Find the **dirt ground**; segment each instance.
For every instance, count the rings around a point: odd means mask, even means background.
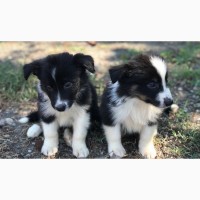
[[[16,65],[20,63],[22,65],[35,59],[43,57],[49,54],[67,51],[71,53],[83,52],[94,57],[97,74],[97,79],[108,78],[106,74],[108,68],[122,62],[122,56],[129,56],[129,50],[135,49],[135,51],[146,52],[152,51],[159,54],[159,52],[167,49],[171,49],[175,50],[184,45],[184,42],[120,42],[97,42],[97,46],[91,46],[85,42],[15,42],[3,42],[1,45],[0,60],[8,60]],[[26,136],[26,131],[32,124],[22,124],[18,123],[18,119],[26,115],[31,111],[36,110],[36,99],[32,101],[17,102],[9,101],[0,101],[0,119],[11,118],[14,122],[10,125],[5,125],[0,128],[0,158],[47,158],[40,153],[40,152],[43,141],[43,136],[31,139]],[[179,141],[174,141],[167,129],[169,117],[172,121],[177,117],[172,114],[169,116],[163,115],[160,121],[158,138],[155,143],[158,154],[157,158],[182,158],[169,150],[175,148],[175,146],[179,144]],[[181,82],[177,83],[179,84],[173,85],[172,90],[173,95],[177,100],[179,106],[184,106],[186,99],[190,98],[190,100],[187,104],[187,110],[185,111],[190,112],[191,122],[197,123],[200,119],[199,108],[199,97],[194,94],[193,95],[194,89]],[[109,158],[107,151],[107,146],[105,138],[102,132],[98,130],[89,134],[87,138],[87,145],[90,151],[89,158]],[[127,152],[127,158],[142,158],[138,152],[137,147],[137,139],[133,136],[123,138],[123,144]],[[66,145],[60,133],[60,138],[59,151],[54,158],[75,158],[72,154],[72,149]]]

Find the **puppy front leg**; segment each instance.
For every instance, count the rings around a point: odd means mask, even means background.
[[[120,125],[118,124],[115,126],[107,126],[105,125],[103,126],[104,130],[108,145],[108,152],[110,156],[116,155],[117,156],[121,157],[125,156],[126,152],[123,146],[122,145],[121,140],[121,136]]]
[[[77,156],[75,157],[83,158],[87,157],[89,155],[89,151],[86,145],[86,142],[85,142],[88,130],[90,123],[90,115],[84,110],[81,111],[83,112],[80,112],[78,117],[75,119],[73,127],[73,132],[72,143],[73,155]]]
[[[157,125],[152,125],[154,126],[145,126],[142,130],[140,134],[139,147],[139,152],[146,158],[155,158],[156,156],[156,151],[153,143],[153,139],[154,137],[157,133]]]
[[[59,141],[58,134],[58,125],[57,121],[54,121],[48,124],[44,122],[42,122],[43,131],[44,137],[44,141],[41,152],[45,155],[47,156],[51,156],[56,154],[58,150],[58,145]]]

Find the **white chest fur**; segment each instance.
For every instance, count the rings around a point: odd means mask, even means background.
[[[125,102],[118,106],[112,108],[113,114],[114,119],[116,123],[120,123],[128,132],[140,132],[143,127],[144,126],[148,124],[148,122],[155,122],[159,114],[161,114],[162,110],[162,109],[156,107],[150,104],[148,104],[138,99],[134,98],[132,99],[127,99],[126,102]]]
[[[71,108],[63,112],[60,112],[56,111],[55,116],[56,114],[56,119],[59,125],[62,126],[69,126],[73,125],[74,121],[84,112],[86,112],[85,109],[87,108],[76,105],[78,104],[73,104]]]

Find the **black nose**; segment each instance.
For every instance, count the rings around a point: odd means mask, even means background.
[[[173,100],[169,98],[164,98],[164,103],[166,107],[167,105],[167,107],[172,105],[173,104]]]
[[[64,104],[60,104],[56,106],[55,107],[56,110],[61,112],[65,110],[66,109],[66,105]]]

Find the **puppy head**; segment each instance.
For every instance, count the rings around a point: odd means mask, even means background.
[[[170,91],[167,85],[167,76],[168,76],[166,63],[161,57],[156,56],[138,55],[135,59],[131,61],[126,64],[114,67],[109,70],[110,76],[113,83],[118,81],[119,87],[117,91],[119,96],[126,96],[134,98],[138,98],[141,100],[151,104],[157,107],[164,108],[170,106],[173,102],[172,96]]]
[[[94,62],[92,57],[87,55],[81,54],[72,55],[68,53],[62,53],[58,54],[50,55],[45,58],[38,60],[34,61],[31,63],[24,65],[23,69],[24,71],[24,76],[26,80],[28,79],[31,74],[35,75],[40,81],[42,91],[46,93],[50,100],[53,108],[61,112],[66,110],[66,109],[71,107],[76,98],[77,94],[80,90],[80,86],[86,84],[87,80],[86,69],[93,74],[95,72],[94,67]]]

